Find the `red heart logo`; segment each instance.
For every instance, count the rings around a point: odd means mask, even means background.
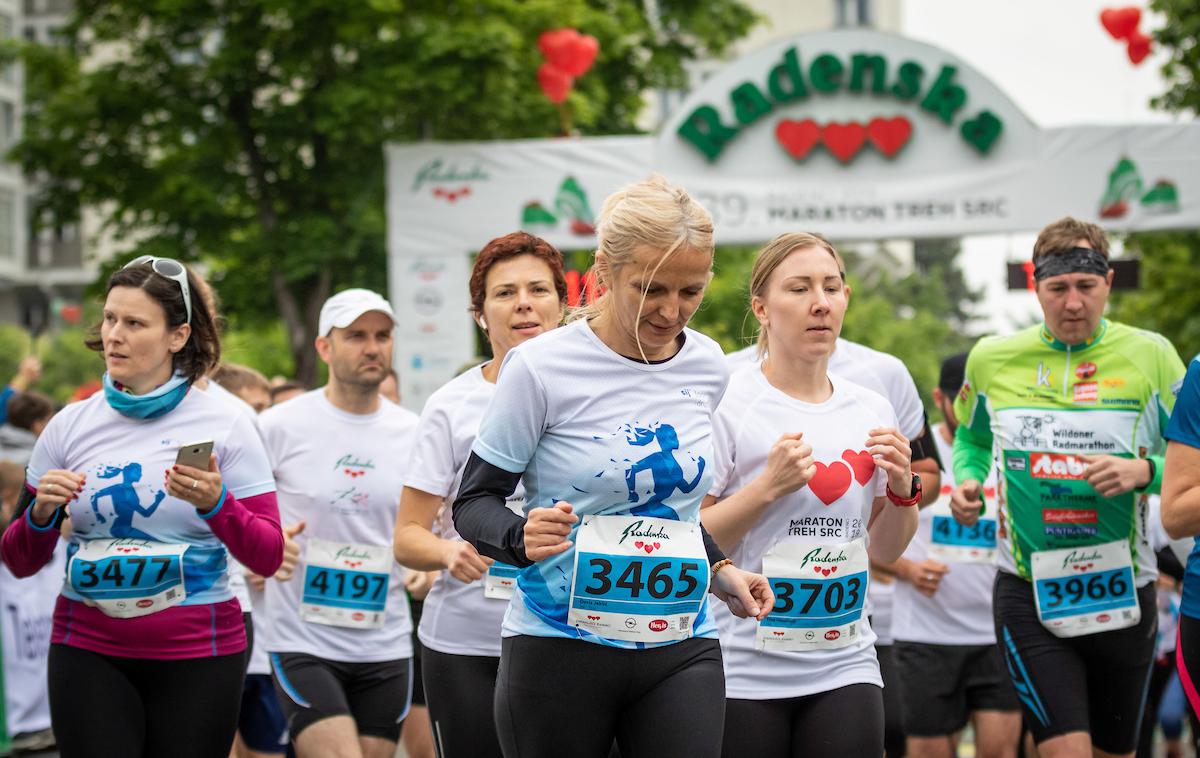
[[[644,545],[644,542],[639,540],[634,543],[635,548],[640,549],[642,549]]]
[[[820,141],[820,128],[816,122],[811,119],[796,121],[784,119],[777,124],[775,134],[777,140],[791,156],[797,160],[803,160],[812,149]]]
[[[852,474],[850,468],[840,461],[836,461],[829,465],[818,462],[814,464],[816,472],[808,484],[809,489],[827,506],[832,504],[845,494],[849,487],[852,479]]]
[[[826,569],[822,569],[822,575],[827,576],[828,576],[832,573],[830,569],[824,568]]]
[[[1118,40],[1126,39],[1136,31],[1139,24],[1141,11],[1136,7],[1126,7],[1115,9],[1105,9],[1100,14],[1100,22],[1112,37]]]
[[[600,618],[602,617],[589,615],[586,617],[590,620],[596,621],[600,620]]]
[[[657,542],[656,541],[653,545],[655,549],[660,549],[661,547],[661,543]]]
[[[819,566],[814,566],[814,569],[815,573],[819,574],[822,572],[822,568]]]
[[[1135,65],[1139,64],[1151,53],[1152,42],[1151,38],[1135,30],[1128,38],[1127,53],[1129,59]]]
[[[836,573],[837,569],[837,566],[834,566],[830,567],[830,573]]]
[[[866,138],[866,129],[860,124],[853,122],[844,123],[831,122],[822,127],[822,139],[826,147],[837,159],[843,163],[850,161],[862,147]]]
[[[1090,570],[1094,565],[1093,563],[1089,562],[1086,566],[1086,568]]]
[[[647,554],[653,553],[654,547],[650,545],[646,545],[644,549]]]
[[[772,634],[776,636],[785,636],[784,632],[777,631],[773,631]]]
[[[855,480],[861,485],[865,486],[870,480],[875,472],[876,464],[870,453],[864,450],[856,451],[847,449],[842,454],[842,458],[853,470]]]
[[[873,145],[886,156],[892,158],[908,141],[912,132],[911,122],[902,116],[889,119],[879,118],[872,119],[867,126],[867,136]]]

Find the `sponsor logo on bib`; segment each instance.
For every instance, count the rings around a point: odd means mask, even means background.
[[[1044,479],[1083,479],[1088,466],[1079,457],[1067,454],[1045,453],[1030,453],[1031,468],[1030,477]]]
[[[651,631],[658,632],[664,631],[669,627],[668,622],[662,619],[656,619],[649,622],[648,627]]]
[[[1098,398],[1098,382],[1082,382],[1074,384],[1074,402],[1078,404],[1093,404],[1097,402]]]
[[[1064,570],[1071,566],[1080,571],[1086,571],[1093,567],[1095,561],[1101,558],[1100,553],[1094,550],[1085,550],[1081,551],[1071,550],[1063,559],[1062,567]]]
[[[1049,524],[1098,524],[1098,512],[1094,510],[1056,509],[1043,509],[1043,522]]]
[[[1091,362],[1083,362],[1077,366],[1075,373],[1076,377],[1081,380],[1085,380],[1090,378],[1096,374],[1097,366]]]

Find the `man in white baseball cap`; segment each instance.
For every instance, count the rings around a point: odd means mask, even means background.
[[[323,304],[319,318],[318,337],[328,337],[332,328],[346,328],[365,313],[376,311],[387,315],[395,325],[395,315],[389,302],[382,296],[370,290],[358,288],[345,290],[332,296]]]
[[[331,297],[321,310],[315,348],[329,367],[329,383],[263,413],[258,420],[274,473],[286,539],[284,566],[266,586],[267,644],[276,688],[298,758],[352,754],[370,758],[391,758],[411,697],[413,645],[402,570],[392,556],[392,538],[398,502],[418,416],[380,397],[379,386],[390,372],[395,317],[387,300],[365,289],[350,289]]]

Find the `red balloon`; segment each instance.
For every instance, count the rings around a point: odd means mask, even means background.
[[[576,29],[564,28],[544,32],[539,36],[538,45],[547,62],[573,77],[581,76],[588,71],[594,62],[599,50],[599,41],[591,35],[581,35]]]
[[[540,87],[548,99],[554,103],[561,103],[565,100],[573,85],[573,77],[551,63],[547,62],[541,65],[538,70],[538,79]]]
[[[591,35],[584,35],[579,37],[572,43],[571,57],[567,64],[562,69],[572,76],[577,77],[581,76],[587,72],[593,64],[599,51],[599,41]]]
[[[1127,39],[1136,32],[1140,21],[1141,10],[1136,7],[1126,7],[1117,9],[1106,9],[1101,12],[1100,17],[1101,23],[1111,36],[1119,40]]]
[[[548,62],[563,71],[567,71],[573,56],[574,46],[580,36],[577,30],[570,28],[563,28],[544,32],[539,36],[538,45],[543,55]]]
[[[74,304],[67,304],[62,306],[59,312],[60,317],[69,324],[76,324],[82,319],[83,313],[81,306]]]
[[[1151,38],[1136,30],[1128,39],[1127,54],[1131,62],[1135,65],[1139,64],[1151,53],[1152,42]]]

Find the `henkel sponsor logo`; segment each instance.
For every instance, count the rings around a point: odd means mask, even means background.
[[[145,608],[149,607],[153,604],[153,600],[149,599],[142,599],[136,602],[137,608]]]
[[[828,630],[824,635],[825,639],[829,641],[833,641],[839,638],[842,634],[837,630]]]
[[[1095,364],[1091,362],[1083,362],[1076,367],[1075,372],[1076,377],[1081,380],[1085,380],[1090,378],[1096,374],[1097,368]]]
[[[1102,624],[1110,621],[1112,617],[1108,614],[1102,614],[1097,617],[1097,621]]]
[[[1047,524],[1098,524],[1098,514],[1097,510],[1075,509],[1043,509],[1043,522]]]
[[[665,631],[668,627],[668,622],[662,619],[656,619],[649,622],[648,627],[651,631],[658,632]]]
[[[1030,453],[1031,468],[1030,477],[1041,479],[1083,479],[1088,465],[1082,461],[1080,457],[1068,454],[1046,453]]]
[[[1098,399],[1098,382],[1082,382],[1074,385],[1074,395],[1073,399],[1075,403],[1096,403]]]
[[[365,619],[365,615],[361,612],[354,612],[352,615],[352,619],[356,621],[361,621]]]

